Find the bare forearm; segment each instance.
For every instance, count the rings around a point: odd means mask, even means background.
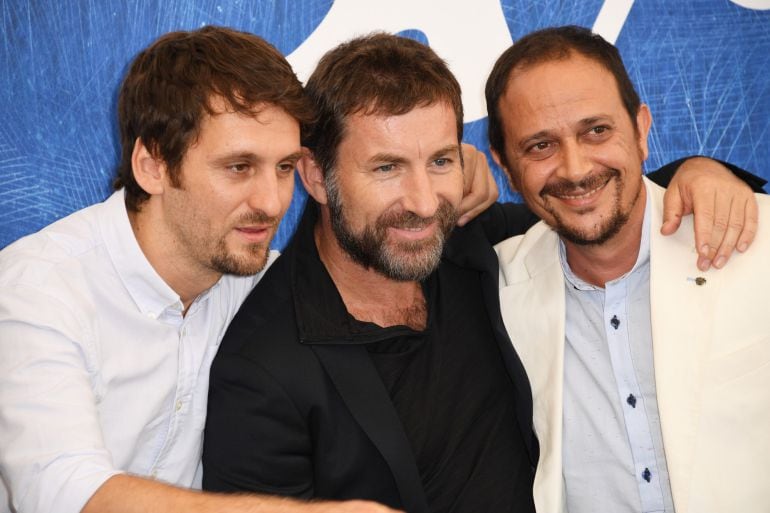
[[[111,478],[104,483],[91,498],[81,513],[207,513],[211,512],[246,513],[394,513],[391,509],[377,504],[363,501],[333,502],[302,502],[287,498],[261,495],[231,495],[200,492],[180,488],[133,476],[119,475]]]

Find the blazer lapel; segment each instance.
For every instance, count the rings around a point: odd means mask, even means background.
[[[532,397],[530,385],[523,365],[512,344],[505,327],[501,314],[499,287],[499,264],[497,256],[478,223],[472,223],[463,228],[456,229],[452,243],[446,247],[445,256],[461,266],[479,271],[485,306],[491,321],[493,332],[507,371],[513,383],[516,396],[516,406],[517,416],[527,448],[532,466],[536,466],[538,459],[538,443],[532,429]]]
[[[693,233],[692,216],[686,216],[675,234],[665,238],[653,227],[651,237],[651,271],[650,284],[653,349],[657,397],[668,470],[676,511],[688,512],[692,468],[702,402],[703,374],[712,340],[714,307],[719,291],[722,273],[697,270]],[[651,226],[656,227],[662,223],[662,189],[650,184],[648,189],[652,207]]]
[[[405,508],[409,513],[427,513],[429,508],[412,450],[401,423],[388,394],[364,346],[356,345],[314,345],[312,347],[353,416],[380,452],[390,467]]]
[[[565,328],[565,303],[563,275],[558,257],[558,240],[556,235],[541,223],[528,233],[511,255],[506,255],[505,247],[500,247],[502,279],[500,291],[501,310],[507,331],[526,369],[534,398],[533,415],[535,430],[540,443],[540,455],[535,478],[534,495],[537,510],[551,512],[566,511],[562,472],[562,431],[563,363]]]

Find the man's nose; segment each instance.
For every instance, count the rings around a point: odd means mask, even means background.
[[[577,141],[571,140],[561,143],[560,154],[560,161],[557,173],[559,177],[574,183],[578,182],[591,173],[592,168],[592,164],[584,148]]]
[[[427,169],[414,169],[409,172],[407,177],[402,183],[404,209],[424,218],[432,217],[435,214],[440,202],[435,189],[433,182]]]
[[[279,217],[282,212],[282,194],[283,187],[292,185],[294,181],[290,178],[279,179],[275,172],[259,172],[249,185],[249,194],[247,200],[248,205],[252,211],[260,211],[270,217]]]

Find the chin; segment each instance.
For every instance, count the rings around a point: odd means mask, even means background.
[[[265,267],[267,263],[269,254],[269,245],[264,245],[260,244],[249,247],[243,249],[239,255],[234,252],[218,255],[212,258],[212,268],[223,274],[239,276],[252,276],[262,271]]]

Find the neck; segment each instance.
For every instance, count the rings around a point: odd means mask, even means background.
[[[349,313],[359,321],[371,322],[383,327],[398,325],[405,325],[417,330],[423,330],[427,322],[427,310],[424,295],[420,283],[415,281],[402,282],[388,278],[378,272],[358,264],[340,246],[333,232],[327,209],[322,207],[320,218],[314,230],[314,237],[321,261],[329,273]]]
[[[646,201],[646,189],[643,184],[639,196],[626,223],[615,236],[604,243],[599,245],[579,245],[563,239],[565,244],[567,261],[573,273],[586,282],[599,287],[604,287],[607,282],[617,279],[630,271],[637,261],[640,249]]]
[[[157,214],[157,206],[150,200],[142,204],[139,212],[128,212],[130,223],[137,241],[143,253],[156,272],[173,291],[179,295],[185,314],[193,301],[202,293],[214,285],[220,278],[221,274],[188,261],[178,250],[179,245],[165,229],[165,225]]]

